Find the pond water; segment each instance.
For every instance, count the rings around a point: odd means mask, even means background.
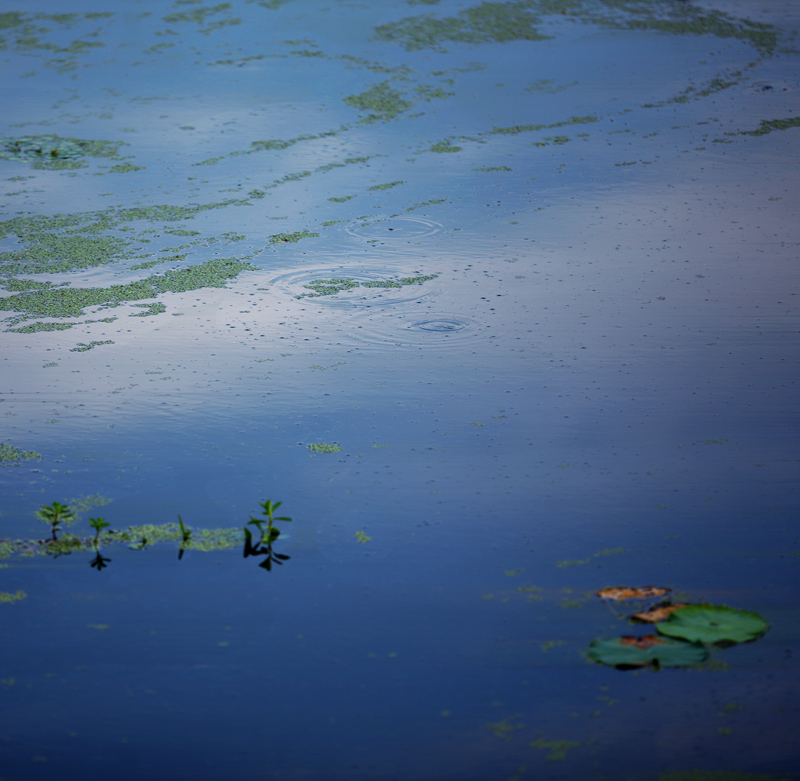
[[[800,778],[798,451],[799,51],[800,7],[790,0],[526,0],[492,3],[469,0],[71,1],[1,2],[0,172],[1,458],[0,577],[0,779],[141,779],[648,779],[666,781]],[[730,607],[731,621],[763,621],[751,637],[729,637],[704,617],[705,639],[677,638],[680,661],[639,662],[676,621],[634,625],[628,616],[662,601]],[[602,588],[671,588],[665,596],[616,601],[597,595]],[[633,649],[633,670],[598,651],[608,639]]]

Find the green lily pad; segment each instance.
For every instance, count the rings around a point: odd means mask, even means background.
[[[730,644],[754,640],[764,634],[768,627],[767,622],[755,613],[723,606],[705,605],[689,605],[673,612],[668,619],[657,626],[657,631],[661,634],[688,641],[709,644]]]
[[[708,653],[702,644],[650,635],[641,638],[625,636],[607,639],[597,639],[591,643],[588,652],[589,659],[595,662],[615,667],[619,669],[630,669],[651,666],[657,669],[664,667],[683,667],[699,663],[707,659]]]

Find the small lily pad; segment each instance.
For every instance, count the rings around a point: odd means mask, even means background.
[[[702,644],[661,637],[655,634],[639,638],[628,636],[605,639],[597,639],[591,643],[588,652],[589,659],[595,662],[615,667],[619,669],[631,669],[651,666],[656,669],[663,667],[684,667],[703,662],[709,654]]]
[[[764,634],[768,627],[767,622],[757,614],[749,611],[739,610],[724,606],[704,605],[689,605],[673,612],[666,621],[659,624],[657,628],[659,633],[674,638],[708,644],[730,644],[754,640]]]

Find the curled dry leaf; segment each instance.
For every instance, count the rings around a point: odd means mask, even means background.
[[[664,641],[656,635],[652,635],[641,637],[629,636],[624,636],[619,638],[619,646],[633,647],[642,650],[646,650],[654,646],[664,644]]]
[[[597,592],[597,596],[606,599],[617,601],[629,599],[642,599],[646,598],[659,597],[669,593],[671,589],[664,587],[645,586],[637,588],[623,587],[616,587],[604,589]]]
[[[671,613],[678,609],[687,606],[683,603],[675,603],[673,604],[662,604],[650,610],[637,613],[632,616],[632,620],[649,623],[656,623],[667,619]]]

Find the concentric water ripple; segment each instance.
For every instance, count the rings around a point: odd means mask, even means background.
[[[400,216],[374,222],[362,223],[363,222],[353,223],[343,229],[350,235],[369,240],[382,239],[416,239],[433,236],[446,230],[442,224],[433,220],[418,217]]]
[[[792,88],[787,82],[781,81],[772,81],[760,80],[747,85],[745,89],[750,92],[754,92],[758,94],[773,94],[789,92]]]
[[[421,312],[387,313],[360,312],[353,315],[350,323],[353,337],[358,341],[374,345],[411,349],[424,349],[428,347],[442,347],[446,345],[456,345],[463,346],[494,338],[491,327],[469,318],[457,314]]]
[[[336,307],[382,307],[426,300],[439,294],[436,284],[437,275],[429,270],[416,269],[409,272],[392,271],[385,268],[354,266],[331,266],[287,272],[274,278],[269,282],[277,291],[291,298]]]

